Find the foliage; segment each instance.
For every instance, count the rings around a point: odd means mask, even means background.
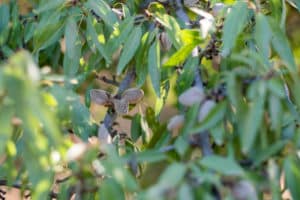
[[[288,16],[292,14],[299,18],[300,0],[240,1],[178,1],[162,1],[136,0],[124,1],[102,0],[27,0],[21,1],[11,0],[0,3],[0,184],[30,190],[33,199],[45,199],[49,198],[68,199],[73,195],[78,199],[261,199],[281,199],[287,190],[294,200],[300,198],[298,187],[300,183],[299,153],[300,143],[299,115],[300,97],[299,56],[300,46],[290,45],[287,32]],[[172,105],[180,114],[170,119],[168,125],[162,120],[162,113]],[[117,119],[126,119],[132,130],[119,130],[115,125]],[[96,107],[105,115],[101,122],[93,120]],[[144,103],[147,99],[156,101],[148,105]],[[103,106],[95,107],[94,102]]]

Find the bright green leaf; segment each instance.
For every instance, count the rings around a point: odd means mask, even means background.
[[[181,65],[188,57],[191,53],[194,48],[195,48],[197,44],[190,44],[182,47],[167,60],[163,65],[165,67],[173,67]]]

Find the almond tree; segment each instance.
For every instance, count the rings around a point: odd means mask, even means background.
[[[125,1],[103,0],[55,0],[51,1],[37,0],[8,0],[0,3],[0,195],[3,200],[8,192],[5,186],[19,188],[22,195],[34,199],[199,199],[299,199],[300,171],[299,149],[300,145],[299,112],[300,100],[299,55],[299,39],[294,36],[298,32],[300,0],[207,1],[203,0],[131,0]],[[170,108],[177,111],[174,115],[169,112]]]

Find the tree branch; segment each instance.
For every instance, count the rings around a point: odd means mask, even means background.
[[[213,152],[211,145],[209,141],[209,133],[208,131],[204,131],[196,134],[192,137],[193,141],[194,144],[201,148],[203,155],[204,156],[211,155]],[[176,9],[176,13],[177,17],[183,21],[187,28],[192,28],[192,24],[190,21],[188,16],[184,10],[181,0],[177,0],[175,1]],[[194,79],[195,86],[199,87],[199,88],[203,89],[203,82],[200,73],[200,69],[201,68],[197,67]],[[196,47],[192,52],[192,56],[195,57],[199,57],[201,63],[202,58],[205,54],[205,50],[203,51],[199,54],[198,47]]]

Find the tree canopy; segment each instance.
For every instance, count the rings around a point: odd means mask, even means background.
[[[300,81],[299,0],[242,0],[238,1],[204,0],[129,0],[125,1],[103,0],[5,0],[0,3],[0,197],[4,198],[9,188],[18,188],[22,196],[38,199],[176,199],[184,200],[197,199],[299,199],[300,195]]]

